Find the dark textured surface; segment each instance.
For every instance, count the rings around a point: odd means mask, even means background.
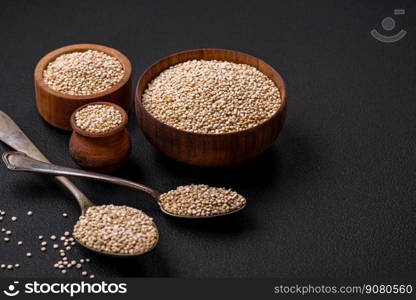
[[[68,133],[57,130],[44,123],[36,112],[33,87],[33,70],[38,59],[47,52],[67,44],[89,42],[107,45],[122,51],[132,60],[134,84],[146,67],[161,57],[180,50],[204,47],[231,48],[258,56],[276,68],[286,81],[289,95],[287,123],[277,143],[268,151],[248,164],[237,168],[221,170],[194,169],[167,159],[150,146],[138,129],[133,113],[129,124],[134,150],[130,161],[118,175],[147,184],[163,191],[188,183],[205,183],[234,188],[250,199],[246,211],[232,217],[200,222],[179,221],[162,215],[151,201],[141,194],[124,188],[83,180],[75,180],[81,189],[97,203],[127,204],[143,209],[155,218],[161,233],[160,245],[151,253],[133,260],[117,260],[98,257],[83,250],[75,250],[92,258],[91,270],[98,276],[258,277],[310,278],[315,277],[407,277],[416,275],[415,129],[416,125],[416,46],[414,35],[416,6],[414,1],[341,1],[253,1],[247,4],[229,1],[184,4],[180,2],[138,1],[46,1],[2,1],[0,5],[0,109],[9,114],[52,161],[61,165],[75,166],[68,154]],[[41,255],[35,235],[63,232],[71,227],[78,215],[77,203],[48,176],[8,172],[4,166],[0,166],[1,209],[19,217],[18,222],[3,221],[0,226],[14,229],[11,244],[0,241],[0,263],[20,262],[22,268],[12,272],[0,271],[0,276],[60,276],[51,266],[57,257],[53,250]],[[380,21],[393,13],[393,8],[406,8],[406,16],[396,16],[397,27],[410,31],[403,40],[395,44],[383,44],[373,39],[368,32],[375,27],[381,31]],[[25,247],[35,253],[31,260],[24,257]],[[18,249],[14,242],[21,238],[26,245]],[[31,219],[24,215],[28,209],[35,211]],[[61,212],[68,212],[70,218],[62,219]]]

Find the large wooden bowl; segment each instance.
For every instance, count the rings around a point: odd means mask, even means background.
[[[153,145],[166,155],[184,163],[200,166],[222,166],[240,164],[258,155],[271,146],[278,136],[283,126],[286,113],[286,88],[283,80],[277,71],[260,59],[237,51],[218,49],[198,49],[177,53],[164,58],[155,63],[143,73],[136,88],[135,101],[136,112],[140,126],[144,134]],[[209,134],[193,133],[178,129],[161,122],[151,115],[144,107],[142,103],[142,95],[148,85],[159,73],[173,65],[193,59],[221,60],[247,64],[255,67],[270,78],[280,90],[282,100],[282,104],[278,110],[270,119],[255,127],[242,131],[223,134]]]
[[[117,104],[127,111],[128,111],[132,103],[131,76],[132,71],[131,64],[128,58],[120,52],[112,48],[100,45],[92,44],[74,44],[57,49],[44,56],[38,63],[35,69],[34,74],[36,101],[37,108],[40,114],[47,122],[56,127],[67,130],[71,130],[70,121],[70,117],[74,110],[83,105],[93,102],[109,102]],[[125,72],[124,77],[116,84],[110,88],[102,92],[86,96],[75,96],[61,93],[50,88],[43,80],[43,72],[47,65],[57,57],[63,54],[77,51],[81,51],[94,50],[101,51],[118,59],[121,63]]]

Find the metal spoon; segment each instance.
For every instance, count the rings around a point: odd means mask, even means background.
[[[104,174],[60,166],[36,160],[29,157],[23,153],[19,152],[7,152],[3,154],[3,160],[9,170],[16,171],[20,171],[40,173],[52,175],[60,175],[73,176],[93,179],[127,187],[141,191],[146,193],[155,199],[163,213],[171,216],[183,218],[210,218],[220,216],[228,215],[242,210],[245,206],[239,208],[235,210],[220,214],[209,216],[191,216],[174,214],[164,209],[160,201],[160,194],[158,191],[138,183],[124,179]]]
[[[2,111],[0,111],[0,140],[12,148],[21,152],[8,152],[11,153],[18,153],[17,157],[23,158],[24,157],[30,160],[29,156],[35,158],[34,162],[49,164],[48,160],[37,148],[10,117]],[[87,209],[95,204],[84,195],[70,180],[65,177],[60,176],[56,176],[56,179],[68,189],[77,201],[80,207],[82,216],[84,215]],[[118,254],[95,250],[87,246],[78,240],[77,241],[80,245],[92,251],[110,256],[125,257],[131,257],[140,255],[145,253],[135,254]],[[2,157],[12,157],[6,153]],[[158,241],[158,239],[154,245],[155,247]],[[147,252],[151,250],[150,248]]]

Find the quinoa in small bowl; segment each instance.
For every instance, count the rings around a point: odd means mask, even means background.
[[[106,46],[93,44],[75,44],[59,48],[50,52],[40,59],[35,69],[34,74],[36,101],[38,111],[45,121],[58,128],[67,130],[71,129],[69,121],[72,112],[80,106],[93,102],[109,102],[117,104],[128,112],[132,102],[131,87],[131,76],[132,70],[130,61],[126,56],[117,50]]]

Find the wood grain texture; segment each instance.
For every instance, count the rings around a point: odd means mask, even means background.
[[[102,101],[115,103],[124,108],[127,112],[130,108],[132,103],[132,90],[131,75],[132,71],[131,64],[128,58],[120,52],[112,48],[100,45],[92,44],[74,44],[57,49],[44,56],[38,63],[34,72],[34,79],[37,109],[43,119],[52,125],[61,129],[70,130],[71,128],[69,119],[74,110],[83,105],[91,102]],[[102,92],[86,96],[74,96],[61,93],[50,88],[43,80],[43,71],[51,61],[62,54],[69,53],[76,51],[86,51],[91,49],[104,52],[118,59],[121,63],[125,72],[124,77],[116,84],[110,88]]]
[[[135,107],[139,125],[147,139],[158,149],[168,156],[185,163],[198,166],[205,166],[209,167],[233,165],[242,163],[258,155],[271,146],[278,136],[283,127],[286,115],[286,90],[284,81],[277,71],[260,59],[237,51],[218,49],[197,49],[174,54],[160,60],[147,69],[142,75],[137,85],[135,95]],[[159,121],[147,112],[142,103],[142,95],[148,84],[161,72],[173,65],[192,59],[221,60],[247,64],[257,68],[272,80],[280,90],[282,100],[282,104],[278,110],[270,119],[255,127],[242,131],[223,134],[203,134],[184,131],[165,124]]]
[[[95,102],[89,104],[104,104],[111,105],[121,111],[123,120],[120,125],[104,133],[89,133],[75,125],[75,113],[80,110],[88,104],[81,106],[73,112],[70,119],[70,123],[73,130],[69,144],[69,152],[72,158],[77,164],[83,168],[99,172],[108,173],[112,172],[120,168],[127,160],[131,152],[131,140],[126,127],[128,120],[127,114],[120,106],[107,102]]]

